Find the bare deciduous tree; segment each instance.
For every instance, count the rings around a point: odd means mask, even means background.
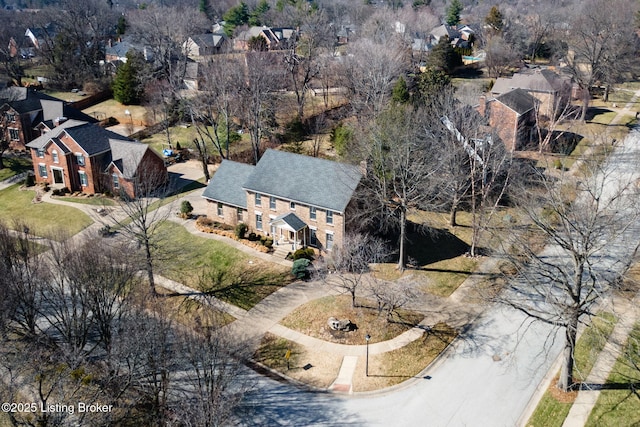
[[[324,266],[321,266],[319,270],[322,274],[322,278],[327,284],[350,294],[352,307],[356,307],[356,293],[365,280],[365,275],[370,272],[370,264],[383,262],[389,257],[389,251],[385,242],[378,238],[365,234],[347,234],[344,238],[342,244],[333,249]]]
[[[558,385],[562,390],[568,390],[573,386],[574,354],[578,325],[592,314],[596,304],[608,296],[620,283],[619,277],[627,270],[638,249],[637,236],[638,207],[635,198],[633,185],[630,181],[638,160],[637,154],[620,150],[612,154],[611,160],[604,164],[585,160],[586,175],[574,180],[568,172],[562,173],[557,180],[536,170],[530,187],[521,189],[521,206],[529,218],[535,230],[547,238],[551,245],[538,254],[528,242],[513,235],[507,243],[509,263],[518,274],[508,281],[508,287],[497,299],[534,319],[564,329],[565,341],[562,369]]]

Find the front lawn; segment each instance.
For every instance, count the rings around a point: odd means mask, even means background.
[[[20,191],[20,186],[17,184],[0,191],[0,220],[4,221],[9,227],[14,227],[14,221],[19,220],[22,224],[29,225],[30,233],[40,236],[58,238],[64,237],[60,234],[74,235],[94,222],[83,212],[77,209],[67,206],[45,203],[33,203],[36,193],[32,190]]]
[[[3,181],[21,173],[33,170],[33,168],[31,160],[23,157],[3,157],[3,163],[5,167],[0,170],[0,181]]]
[[[586,424],[587,427],[606,426],[640,426],[640,398],[638,394],[638,388],[640,384],[640,341],[640,321],[634,327],[628,338],[623,354],[619,357],[594,407]]]
[[[398,314],[394,314],[392,321],[388,323],[384,312],[379,315],[374,301],[357,298],[355,308],[351,307],[351,297],[346,295],[329,296],[312,301],[299,307],[282,320],[281,324],[289,328],[314,337],[327,341],[350,345],[365,344],[365,335],[370,334],[372,343],[389,340],[412,328],[424,319],[424,315],[406,310],[398,310]],[[349,332],[335,331],[329,328],[327,321],[331,317],[338,319],[348,319],[356,325],[357,329]]]
[[[166,236],[162,244],[171,246],[171,257],[162,256],[161,274],[195,289],[199,289],[225,301],[247,310],[281,287],[291,282],[290,270],[285,267],[273,264],[250,256],[224,243],[217,240],[194,236],[183,227],[168,220],[161,227],[160,232]]]

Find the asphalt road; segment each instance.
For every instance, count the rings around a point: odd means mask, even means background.
[[[562,332],[540,323],[531,323],[520,313],[501,305],[488,309],[452,348],[450,354],[438,364],[430,368],[424,377],[407,386],[387,393],[348,397],[323,393],[304,392],[293,387],[262,378],[258,392],[248,400],[253,412],[245,418],[246,425],[267,426],[510,426],[516,425],[527,405],[562,350],[564,338]],[[620,166],[613,176],[612,186],[618,179],[638,176],[638,160],[630,161],[631,153],[640,154],[640,133],[634,130],[610,160]],[[607,266],[622,267],[614,260],[631,251],[640,238],[640,227],[629,228],[623,238],[603,254]]]

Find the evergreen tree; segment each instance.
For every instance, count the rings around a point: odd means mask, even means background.
[[[403,76],[400,76],[396,82],[393,88],[392,93],[392,100],[397,103],[403,104],[408,102],[410,98],[410,94],[405,80]]]
[[[118,19],[117,25],[116,28],[117,35],[121,36],[126,33],[125,32],[127,27],[126,19],[122,14]]]
[[[242,25],[247,24],[249,19],[249,10],[247,5],[243,1],[240,4],[230,9],[223,15],[223,19],[225,22],[224,26],[224,30],[227,36],[231,36],[235,27]]]
[[[417,77],[417,89],[414,94],[413,101],[414,104],[430,105],[434,105],[436,100],[441,96],[445,96],[453,91],[453,87],[451,83],[451,79],[444,71],[429,67]]]
[[[200,12],[205,14],[208,15],[209,8],[208,5],[208,0],[200,0],[199,3],[199,10]]]
[[[427,58],[427,66],[444,72],[448,74],[452,73],[454,69],[462,65],[462,60],[461,56],[452,46],[448,37],[441,37],[439,41]]]
[[[449,26],[453,26],[457,25],[460,21],[460,14],[463,9],[463,7],[459,0],[452,0],[450,5],[447,10],[446,17],[446,22]]]
[[[129,52],[127,55],[127,61],[122,65],[118,69],[112,85],[114,99],[125,105],[138,104],[142,93],[139,82],[138,76],[141,70],[142,63],[142,59],[139,54]]]
[[[485,23],[493,30],[497,32],[502,32],[504,24],[504,20],[503,16],[498,7],[494,5],[490,10],[488,14],[485,19]]]
[[[270,10],[270,6],[267,0],[261,0],[257,5],[255,9],[251,12],[248,23],[252,26],[259,26],[264,24],[262,20],[264,15]]]

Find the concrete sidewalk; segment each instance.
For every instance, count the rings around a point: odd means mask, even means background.
[[[592,410],[596,403],[600,394],[600,389],[596,386],[605,384],[618,358],[622,353],[628,336],[639,317],[640,313],[638,307],[640,303],[640,293],[631,301],[622,301],[616,306],[615,314],[619,319],[611,334],[607,343],[601,352],[585,382],[585,384],[597,385],[592,389],[584,389],[580,390],[562,427],[583,427],[586,423]]]

